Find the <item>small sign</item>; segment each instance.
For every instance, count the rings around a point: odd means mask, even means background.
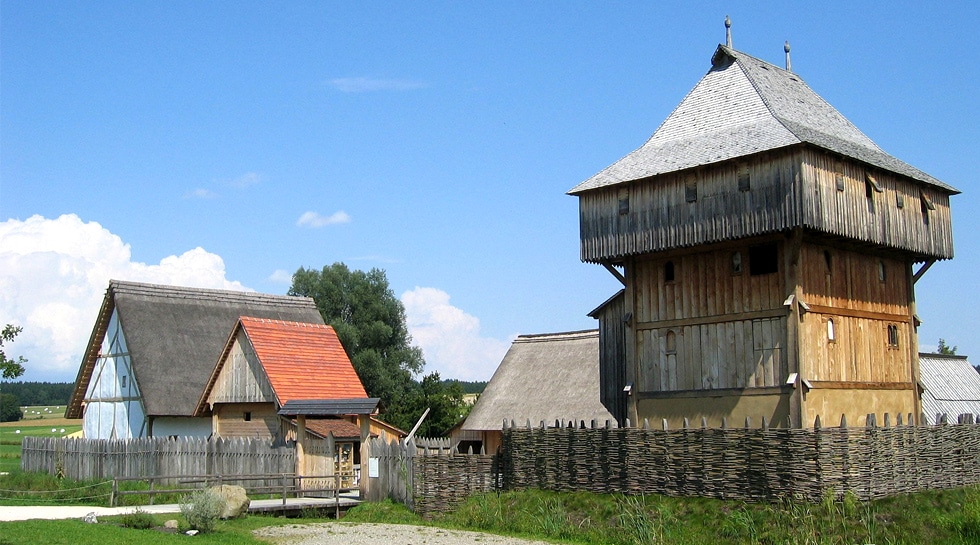
[[[379,458],[371,457],[369,460],[369,478],[379,478]]]

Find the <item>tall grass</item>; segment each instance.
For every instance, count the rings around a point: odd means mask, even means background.
[[[68,478],[60,478],[46,473],[30,472],[15,470],[0,478],[0,505],[76,505],[109,506],[112,489],[111,481],[81,481]],[[130,505],[142,505],[148,502],[147,495],[123,495],[118,498],[118,503],[123,506]],[[157,493],[154,497],[154,503],[177,503],[181,496],[177,493]],[[136,481],[124,481],[120,483],[120,490],[148,490],[149,486],[146,482]],[[162,488],[157,486],[158,491]]]

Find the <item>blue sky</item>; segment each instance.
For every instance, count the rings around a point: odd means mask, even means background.
[[[979,46],[976,3],[773,3],[547,2],[439,3],[36,2],[0,1],[0,322],[25,326],[12,351],[31,360],[26,380],[72,380],[109,278],[285,293],[292,271],[343,261],[354,269],[385,268],[394,291],[406,304],[414,337],[427,353],[427,370],[460,379],[488,379],[514,335],[593,328],[597,324],[585,314],[619,288],[608,271],[578,261],[577,200],[564,192],[642,144],[707,71],[714,48],[725,39],[723,21],[730,14],[735,48],[781,66],[785,39],[792,43],[793,70],[886,151],[963,191],[953,198],[955,260],[937,263],[917,285],[921,348],[933,347],[940,336],[980,360],[977,332],[980,279],[980,208],[974,164],[980,150],[980,70],[973,57]]]

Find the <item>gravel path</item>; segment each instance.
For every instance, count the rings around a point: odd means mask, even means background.
[[[456,545],[479,543],[483,545],[550,545],[545,542],[520,539],[477,532],[461,531],[419,526],[383,524],[334,522],[326,523],[264,527],[253,532],[257,537],[271,540],[274,543],[284,545]]]

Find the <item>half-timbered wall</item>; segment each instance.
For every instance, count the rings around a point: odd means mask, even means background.
[[[83,434],[86,438],[99,439],[127,439],[145,437],[147,433],[147,421],[138,386],[132,371],[130,357],[124,333],[116,311],[112,312],[84,400],[83,427]]]

